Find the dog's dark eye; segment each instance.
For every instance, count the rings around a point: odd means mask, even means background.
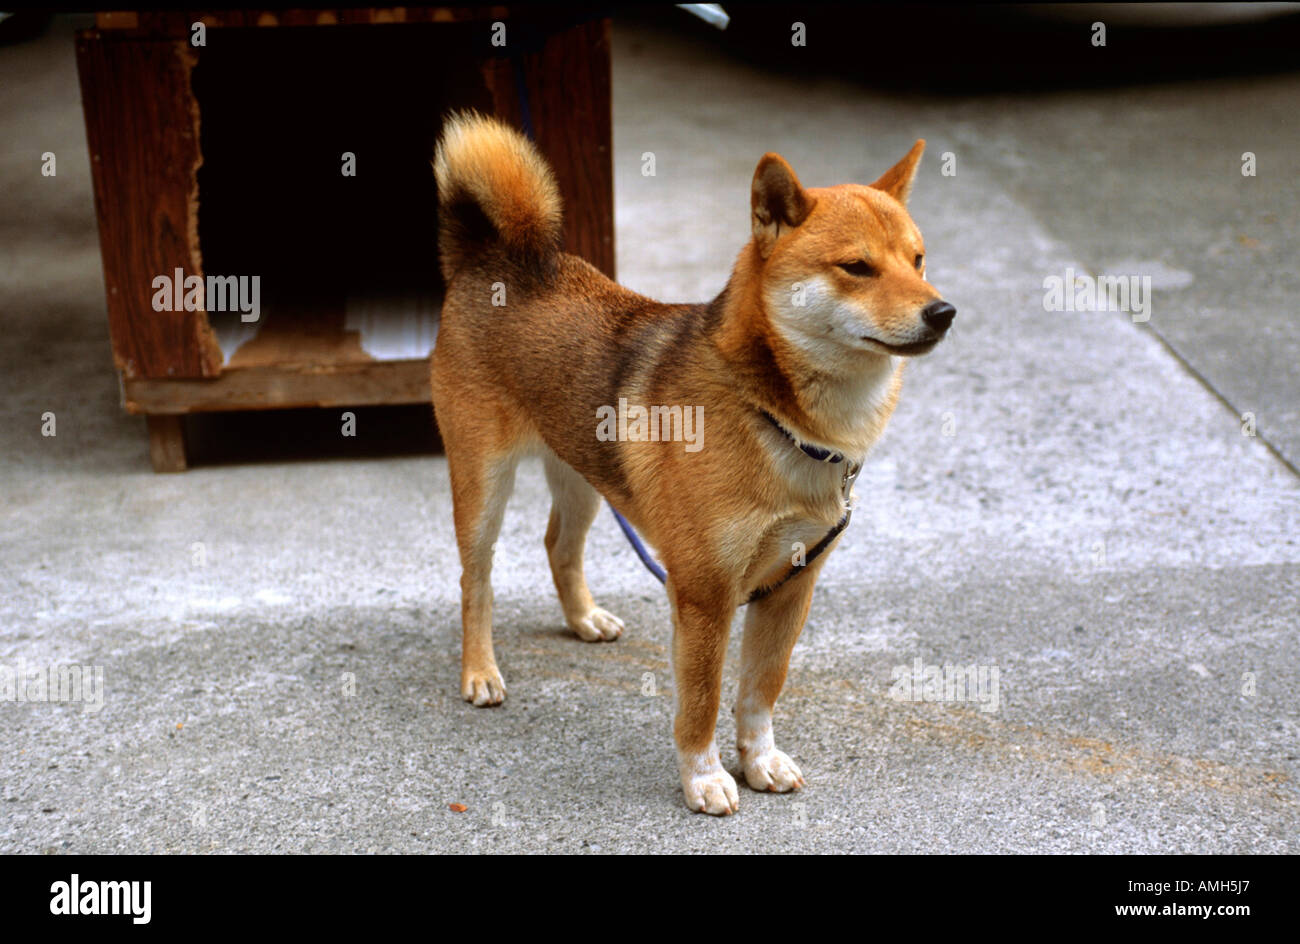
[[[924,258],[923,254],[917,254],[914,261],[914,266],[918,272],[923,268],[924,262]]]
[[[869,277],[877,274],[877,270],[869,263],[864,260],[859,260],[851,262],[837,264],[839,268],[852,275],[862,277]]]

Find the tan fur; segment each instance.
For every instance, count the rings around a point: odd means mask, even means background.
[[[797,547],[812,548],[843,515],[842,464],[814,462],[761,416],[766,410],[798,439],[861,459],[882,431],[898,400],[904,357],[929,350],[942,336],[922,322],[921,310],[940,298],[915,263],[925,249],[904,207],[924,142],[874,184],[806,189],[779,155],[765,155],[754,174],[751,205],[754,229],[724,292],[708,305],[665,305],[635,294],[558,248],[560,204],[547,166],[524,138],[496,121],[467,114],[450,119],[437,153],[442,263],[448,282],[432,370],[434,405],[447,451],[462,568],[462,695],[477,705],[499,704],[506,694],[491,640],[491,557],[518,458],[542,454],[554,500],[545,544],[567,624],[585,641],[614,640],[623,623],[594,603],[583,576],[583,542],[602,496],[634,524],[665,566],[673,615],[679,771],[688,807],[716,814],[733,813],[738,802],[734,779],[722,766],[714,735],[726,642],[733,613],[755,589],[776,583],[788,572]],[[784,792],[803,785],[802,773],[773,743],[771,717],[825,554],[747,611],[736,731],[744,775],[751,788]],[[689,452],[681,442],[599,441],[597,410],[617,405],[621,396],[633,404],[704,407],[703,448]],[[873,275],[855,275],[840,266],[869,258]],[[506,288],[506,305],[493,305],[494,286]]]
[[[440,207],[440,257],[444,279],[449,282],[463,261],[463,232],[456,230],[456,203],[463,200],[478,205],[496,228],[500,240],[514,252],[538,255],[558,248],[561,231],[562,213],[559,191],[549,167],[530,144],[506,126],[471,110],[449,116],[435,151],[434,168]]]

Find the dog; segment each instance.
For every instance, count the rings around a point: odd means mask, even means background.
[[[956,311],[926,280],[923,238],[905,207],[924,147],[923,139],[873,184],[805,188],[782,156],[768,152],[758,163],[751,186],[752,231],[722,292],[708,304],[663,304],[619,286],[581,258],[561,251],[562,206],[552,171],[531,142],[507,125],[472,112],[458,112],[445,121],[433,161],[438,197],[440,265],[446,288],[431,370],[435,417],[445,445],[462,573],[462,697],[477,706],[500,705],[507,692],[493,649],[491,571],[494,549],[519,458],[540,454],[552,499],[544,546],[567,626],[584,642],[615,641],[624,630],[624,621],[594,603],[583,573],[585,539],[603,496],[647,541],[663,564],[674,623],[671,647],[676,697],[674,735],[684,800],[691,810],[726,816],[738,810],[737,782],[723,766],[714,734],[727,641],[735,609],[747,602],[735,720],[743,777],[755,791],[789,792],[806,783],[798,765],[773,742],[772,713],[821,568],[846,521],[853,475],[896,407],[905,359],[929,352],[948,331]],[[676,423],[679,415],[703,419],[694,450]],[[658,410],[659,427],[646,435],[645,415]],[[636,419],[609,422],[613,409]]]

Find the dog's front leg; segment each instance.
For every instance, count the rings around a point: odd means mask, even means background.
[[[715,736],[715,730],[720,699],[723,664],[734,606],[717,602],[704,603],[672,593],[674,610],[674,630],[672,648],[677,705],[674,729],[680,776],[687,806],[691,809],[717,815],[729,815],[738,809],[738,794],[735,780],[722,766]],[[727,596],[720,592],[714,599],[723,600]]]
[[[808,614],[817,573],[821,565],[820,560],[768,596],[749,605],[743,632],[741,675],[736,706],[737,745],[745,777],[750,787],[759,791],[788,792],[804,786],[804,779],[798,766],[783,752],[775,747],[772,725],[773,708],[785,681],[790,655]]]

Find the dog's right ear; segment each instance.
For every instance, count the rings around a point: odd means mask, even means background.
[[[761,255],[765,258],[770,254],[783,229],[791,229],[800,225],[811,211],[814,202],[801,185],[793,170],[782,157],[774,153],[766,153],[759,163],[753,178],[751,200],[753,234]]]

